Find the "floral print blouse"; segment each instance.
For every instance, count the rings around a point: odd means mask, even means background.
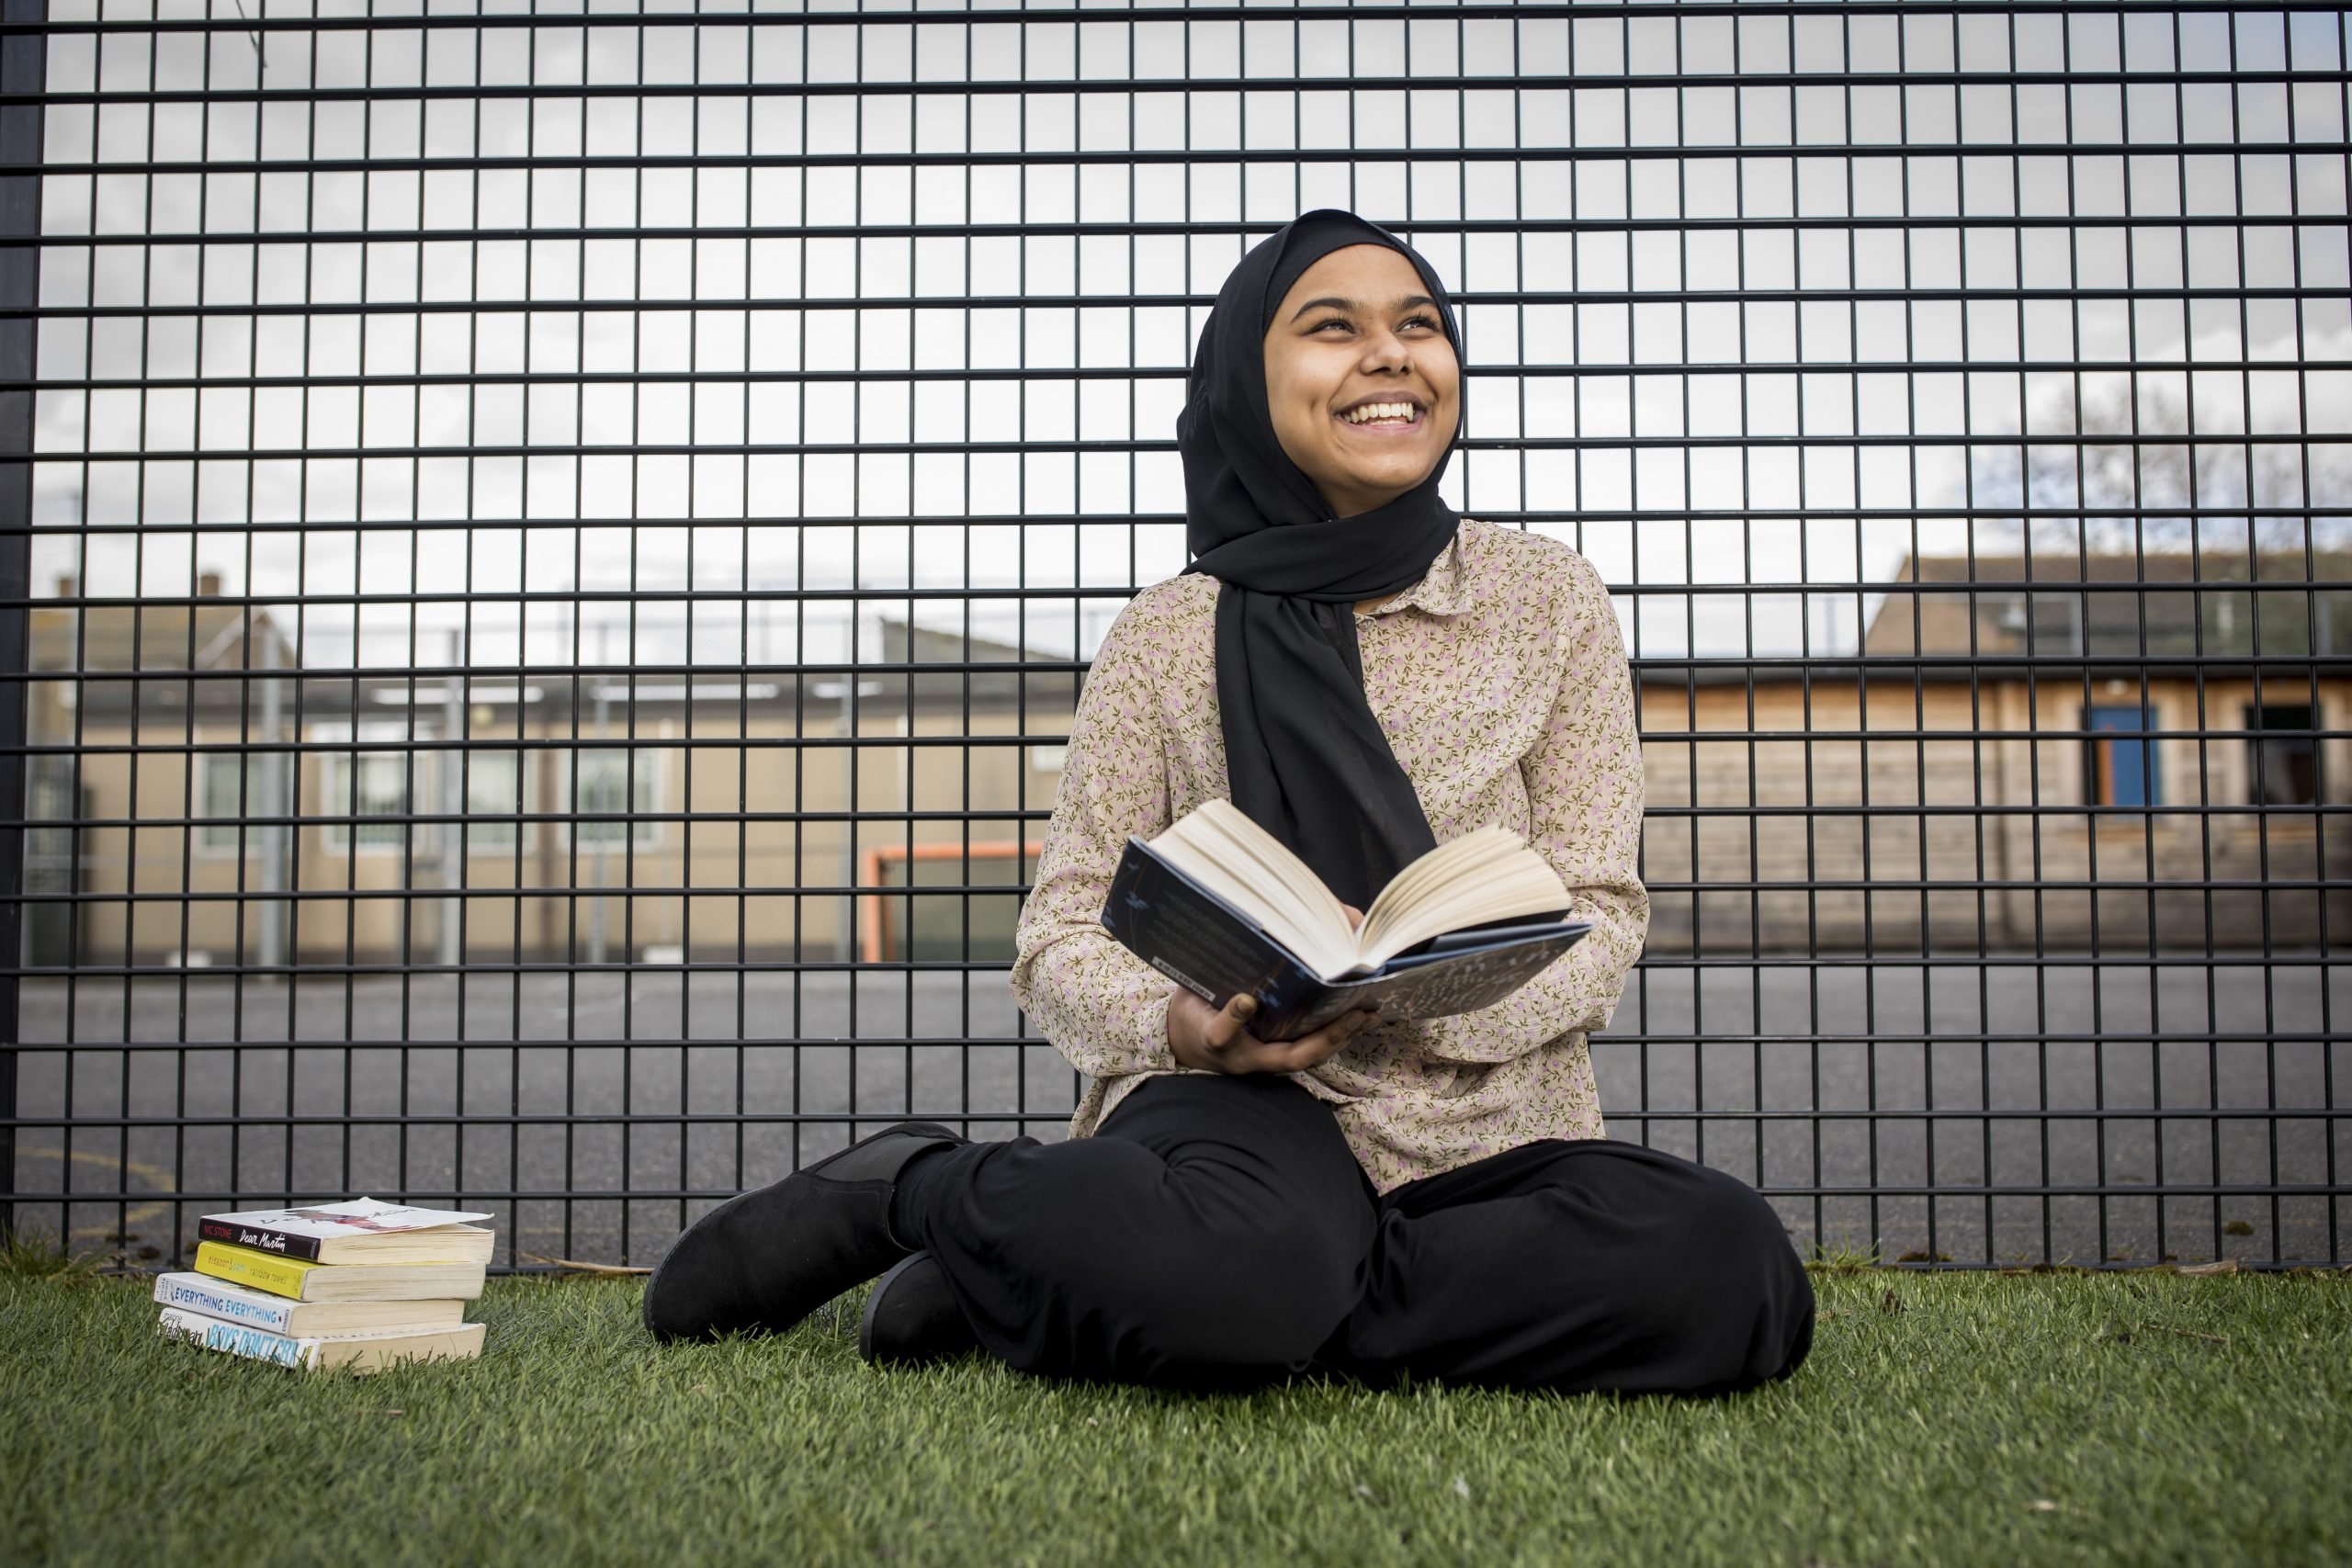
[[[1501,1004],[1440,1021],[1384,1021],[1296,1081],[1330,1104],[1351,1149],[1379,1192],[1537,1140],[1605,1136],[1585,1035],[1608,1024],[1647,931],[1648,897],[1636,874],[1644,787],[1631,685],[1618,622],[1594,567],[1567,546],[1547,537],[1467,519],[1418,584],[1357,620],[1366,694],[1441,842],[1491,822],[1521,832],[1560,873],[1591,933]],[[1164,1033],[1170,981],[1119,944],[1098,921],[1109,883],[1128,836],[1150,837],[1204,800],[1228,795],[1215,671],[1215,579],[1193,573],[1144,590],[1115,619],[1083,686],[1033,892],[1019,918],[1012,989],[1044,1034],[1089,1080],[1069,1131],[1084,1137],[1148,1076],[1179,1071]]]

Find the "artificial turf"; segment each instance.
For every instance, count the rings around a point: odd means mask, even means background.
[[[490,1325],[482,1359],[357,1376],[300,1373],[161,1340],[141,1280],[0,1278],[0,1561],[25,1562],[1189,1563],[1701,1563],[2332,1562],[2352,1562],[2352,1275],[1928,1274],[1870,1269],[1815,1274],[1821,1313],[1814,1354],[1793,1381],[1728,1399],[1611,1398],[1312,1382],[1248,1396],[1197,1397],[1031,1380],[976,1358],[936,1369],[876,1371],[855,1357],[854,1296],[784,1337],[661,1348],[639,1327],[633,1280],[494,1280],[474,1312]]]

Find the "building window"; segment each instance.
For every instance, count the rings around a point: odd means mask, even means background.
[[[446,764],[462,767],[466,783],[466,843],[468,854],[511,852],[516,848],[519,824],[515,816],[525,808],[524,781],[537,771],[526,768],[524,755],[517,751],[476,750],[465,756],[446,753]]]
[[[331,821],[325,824],[326,844],[331,852],[348,852],[356,846],[360,852],[400,851],[408,843],[409,772],[413,760],[422,772],[423,761],[401,750],[328,754],[324,757],[322,813],[333,817],[358,818],[358,821]]]
[[[2053,655],[2078,655],[2084,652],[2085,628],[2084,596],[2077,592],[2035,591],[2029,593],[1994,592],[1985,594],[1981,601],[1984,618],[2008,634],[2010,647],[2025,647],[2037,653]]]
[[[657,749],[589,748],[564,753],[566,775],[556,809],[588,817],[605,814],[637,813],[635,822],[573,820],[569,824],[571,843],[582,849],[619,848],[628,843],[642,848],[659,843],[662,824],[649,815],[661,810],[665,752]]]
[[[198,829],[198,850],[209,853],[260,853],[262,847],[261,828],[245,826],[246,819],[265,815],[288,816],[293,811],[293,756],[289,753],[209,753],[200,758],[198,780],[197,816],[202,819]],[[267,764],[275,761],[279,789],[273,814],[266,795]]]
[[[28,774],[27,825],[24,834],[23,887],[28,895],[69,895],[80,887],[79,820],[87,816],[85,790],[77,787],[78,757],[39,754],[26,757]],[[63,966],[75,959],[80,924],[78,907],[68,899],[29,901],[23,906],[24,957],[28,964]]]
[[[2255,733],[2252,747],[2252,803],[2260,806],[2315,805],[2319,798],[2318,753],[2315,733],[2319,727],[2317,710],[2311,705],[2249,705],[2246,709],[2246,728]],[[2303,732],[2274,736],[2263,732],[2281,730]]]
[[[2094,706],[2086,710],[2085,728],[2091,732],[2087,774],[2091,804],[2121,807],[2143,807],[2162,804],[2158,741],[2147,733],[2156,727],[2152,706]]]

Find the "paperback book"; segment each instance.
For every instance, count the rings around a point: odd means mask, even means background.
[[[423,1209],[362,1198],[344,1202],[209,1215],[199,1219],[198,1239],[322,1263],[488,1262],[492,1255],[493,1231],[469,1223],[492,1217],[485,1213]]]
[[[357,1372],[373,1371],[405,1361],[473,1359],[480,1354],[485,1325],[469,1322],[445,1328],[322,1337],[282,1335],[167,1306],[159,1314],[160,1332],[195,1341],[211,1349],[282,1365],[319,1371],[347,1367]]]
[[[481,1263],[407,1263],[334,1265],[285,1258],[212,1241],[200,1242],[195,1258],[196,1272],[273,1295],[303,1302],[402,1301],[470,1299],[481,1295],[486,1270]]]
[[[160,1306],[270,1333],[296,1337],[447,1329],[462,1323],[464,1300],[303,1302],[242,1287],[216,1278],[192,1272],[174,1272],[158,1276],[153,1294]]]
[[[1517,990],[1590,931],[1589,922],[1573,920],[1571,897],[1556,872],[1515,832],[1487,827],[1439,846],[1398,872],[1352,930],[1345,908],[1305,863],[1230,802],[1213,799],[1152,839],[1130,838],[1100,919],[1115,938],[1154,967],[1218,1008],[1244,990],[1258,999],[1250,1032],[1268,1043],[1297,1039],[1350,1010],[1377,1005],[1386,1017],[1442,1018],[1490,1007]]]

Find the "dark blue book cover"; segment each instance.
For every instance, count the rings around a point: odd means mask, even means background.
[[[1300,1038],[1351,1010],[1377,1004],[1387,1017],[1419,1019],[1450,1016],[1492,1006],[1517,990],[1591,930],[1589,922],[1531,917],[1448,934],[1395,957],[1365,976],[1327,982],[1238,909],[1159,856],[1145,840],[1131,838],[1116,870],[1101,919],[1112,935],[1154,967],[1218,1008],[1244,989],[1256,996],[1259,1010],[1249,1028],[1257,1038],[1272,1043]]]

